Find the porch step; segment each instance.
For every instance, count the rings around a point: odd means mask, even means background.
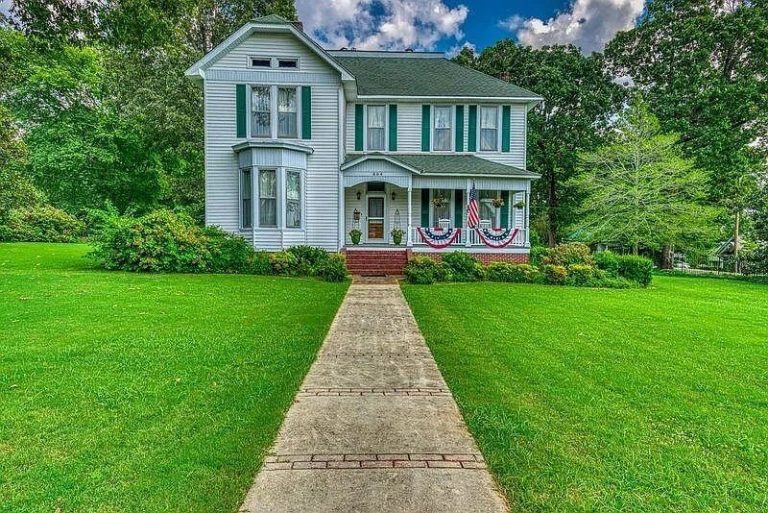
[[[384,250],[380,251],[372,250],[355,250],[346,252],[347,264],[347,268],[351,274],[365,276],[402,275],[405,267],[408,261],[407,255],[405,250],[400,251]]]

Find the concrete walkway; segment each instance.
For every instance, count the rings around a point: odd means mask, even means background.
[[[352,285],[334,321],[323,346],[283,424],[276,443],[247,496],[240,511],[252,513],[315,512],[345,512],[502,513],[507,510],[466,427],[453,399],[418,328],[398,285],[361,283]]]

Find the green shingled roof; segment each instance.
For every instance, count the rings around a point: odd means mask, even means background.
[[[365,156],[376,159],[388,159],[415,170],[421,174],[449,176],[454,175],[477,176],[522,177],[539,178],[538,174],[512,166],[490,161],[473,155],[399,154],[384,154],[380,153],[362,154],[348,154],[344,166]]]
[[[383,55],[378,52],[373,52],[369,55],[359,52],[350,52],[348,57],[343,51],[329,52],[332,57],[356,78],[358,94],[363,95],[446,97],[452,96],[467,97],[515,98],[540,99],[539,95],[488,75],[465,67],[439,56],[420,56],[416,54],[400,56]]]

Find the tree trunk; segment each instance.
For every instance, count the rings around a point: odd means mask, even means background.
[[[734,272],[739,273],[741,268],[740,261],[740,214],[740,210],[736,212],[735,218],[734,237],[733,245],[734,265]]]
[[[548,172],[547,203],[548,203],[547,216],[548,246],[553,247],[557,245],[558,220],[557,211],[558,202],[557,191],[557,186],[555,176],[553,171]]]
[[[639,246],[636,242],[633,246],[632,251],[633,249],[633,255],[638,256],[639,254]]]
[[[673,269],[673,249],[671,245],[665,245],[662,250],[662,269]]]

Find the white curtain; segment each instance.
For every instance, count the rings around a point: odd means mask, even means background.
[[[271,96],[269,87],[254,87],[252,90],[252,137],[271,137]]]
[[[385,150],[385,106],[368,106],[368,150]]]
[[[434,149],[438,151],[451,151],[451,141],[452,109],[451,107],[435,107],[435,132]]]
[[[481,140],[480,142],[481,150],[488,151],[493,151],[497,150],[498,140],[498,109],[494,107],[481,107],[481,128],[480,132]]]
[[[278,93],[278,137],[297,138],[297,96],[295,88],[279,88]]]

